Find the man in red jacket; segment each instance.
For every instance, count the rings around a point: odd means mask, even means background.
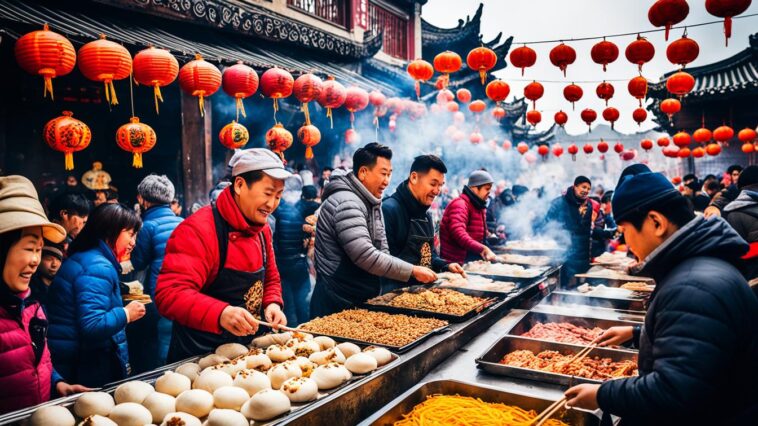
[[[444,211],[440,226],[441,257],[451,262],[462,264],[466,262],[483,258],[490,261],[495,260],[495,255],[484,243],[487,232],[486,221],[486,212],[487,200],[493,184],[493,178],[489,173],[483,170],[476,170],[469,176],[468,183],[459,197],[452,201]]]
[[[232,169],[232,185],[221,192],[214,207],[206,206],[182,222],[175,230],[168,241],[163,266],[156,285],[155,300],[160,314],[175,321],[168,356],[168,363],[212,351],[221,344],[235,342],[247,344],[258,329],[258,320],[263,316],[268,322],[278,325],[286,325],[286,318],[282,311],[283,306],[281,285],[273,251],[272,236],[267,220],[279,204],[286,178],[290,176],[277,156],[267,149],[257,148],[237,152],[229,162]]]

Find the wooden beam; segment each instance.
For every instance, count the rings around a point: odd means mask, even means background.
[[[189,95],[181,91],[182,138],[181,142],[182,150],[182,168],[184,187],[184,198],[185,210],[189,212],[194,202],[209,203],[208,194],[212,186],[212,137],[211,133],[212,125],[212,100],[205,97],[205,108],[204,117],[200,114],[197,97]]]

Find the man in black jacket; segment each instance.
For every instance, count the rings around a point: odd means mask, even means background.
[[[566,391],[567,405],[587,409],[601,408],[605,413],[621,416],[623,425],[707,425],[754,424],[758,407],[758,338],[758,301],[734,264],[748,249],[747,243],[721,218],[706,219],[695,216],[683,196],[660,173],[640,173],[625,177],[617,187],[612,201],[614,214],[628,245],[641,261],[632,272],[637,275],[653,277],[657,284],[649,303],[643,327],[612,327],[598,339],[601,346],[614,345],[631,340],[639,347],[639,376],[607,381],[601,385],[581,384]]]
[[[743,168],[742,166],[735,164],[728,167],[727,172],[731,181],[730,185],[713,196],[712,200],[708,207],[704,211],[704,217],[709,218],[715,216],[721,216],[724,208],[728,204],[736,199],[740,192],[738,188],[739,178]]]
[[[743,274],[748,281],[758,278],[758,166],[752,165],[744,169],[741,173],[738,186],[740,193],[738,197],[724,208],[725,219],[750,245],[750,252],[742,257],[741,268]]]
[[[456,273],[463,273],[462,267],[456,263],[450,263],[440,257],[434,248],[435,228],[429,209],[444,185],[447,169],[441,159],[433,155],[422,155],[415,158],[412,164],[409,178],[400,184],[393,195],[383,200],[382,209],[390,254],[414,265],[427,267],[436,272],[450,271]],[[382,292],[421,283],[412,278],[408,283],[382,278]]]

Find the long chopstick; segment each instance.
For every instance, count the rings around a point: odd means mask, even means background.
[[[592,343],[592,344],[586,347],[579,352],[567,362],[567,366],[575,362],[580,361],[586,357],[591,351],[597,347],[597,343]]]
[[[556,401],[543,411],[529,423],[531,425],[540,426],[546,421],[554,414],[558,411],[567,400],[566,396]]]
[[[275,325],[264,321],[258,320],[257,322],[262,325],[268,326],[269,327],[273,330],[281,330],[293,332],[297,332],[313,334],[315,333],[308,331],[302,329],[289,327],[282,325]]]

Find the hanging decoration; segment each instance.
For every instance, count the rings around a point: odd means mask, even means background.
[[[116,133],[116,141],[119,147],[125,151],[133,153],[133,161],[132,166],[135,168],[143,168],[142,154],[149,151],[155,146],[157,139],[155,131],[148,125],[140,122],[139,117],[132,116],[129,123],[120,126]]]
[[[73,153],[80,151],[88,147],[90,143],[92,135],[89,127],[81,121],[74,118],[72,111],[63,111],[62,115],[47,122],[43,129],[43,135],[46,142],[51,148],[65,154],[65,170],[74,170]]]
[[[579,86],[573,83],[569,85],[565,86],[563,92],[564,98],[572,104],[572,110],[575,110],[575,102],[579,101],[583,95],[583,89]]]
[[[646,152],[652,149],[654,145],[654,142],[650,139],[645,139],[640,142],[640,144],[641,148],[645,150]]]
[[[550,151],[549,147],[546,145],[539,145],[538,149],[537,150],[538,154],[543,157],[544,160],[548,155]]]
[[[43,99],[49,94],[54,101],[52,79],[69,74],[74,68],[76,61],[76,52],[71,42],[63,36],[50,30],[47,24],[43,24],[43,29],[25,34],[16,41],[14,51],[16,59],[20,67],[29,74],[42,76],[44,81],[43,90]]]
[[[678,156],[679,150],[680,149],[675,146],[668,146],[663,148],[662,153],[665,157],[672,158],[677,158]]]
[[[742,152],[746,154],[750,154],[756,151],[756,148],[754,144],[752,143],[743,143],[741,147]]]
[[[533,105],[532,104],[533,108],[536,108],[536,101],[542,97],[544,93],[544,86],[538,82],[534,81],[525,86],[524,91],[524,97],[532,101]]]
[[[443,74],[442,79],[442,87],[445,88],[449,85],[450,79],[450,74],[458,71],[462,65],[462,59],[457,53],[450,51],[445,51],[436,55],[433,61],[434,69]]]
[[[304,113],[306,126],[311,124],[308,104],[318,98],[321,92],[323,85],[323,81],[317,76],[311,73],[307,73],[300,76],[294,81],[293,88],[293,94],[297,100],[301,102],[301,111]]]
[[[484,101],[480,100],[476,100],[472,102],[471,102],[468,107],[471,112],[477,114],[481,113],[486,109],[486,105]]]
[[[573,48],[569,46],[564,43],[562,43],[550,50],[549,56],[551,63],[562,71],[565,78],[567,66],[573,64],[576,59],[576,52]]]
[[[678,153],[678,157],[681,158],[686,158],[690,157],[691,153],[691,152],[690,148],[686,147],[683,147],[679,149]]]
[[[615,122],[619,119],[620,115],[620,114],[619,110],[613,107],[608,107],[603,110],[602,115],[605,120],[611,123],[611,129],[614,130]]]
[[[506,140],[503,141],[502,148],[506,151],[510,150],[512,147],[512,143],[511,141],[506,139]]]
[[[673,115],[677,113],[681,110],[681,103],[678,99],[669,98],[661,101],[660,106],[660,110],[667,115],[670,124],[673,120]]]
[[[483,137],[481,133],[475,130],[475,131],[470,134],[469,139],[470,143],[473,144],[479,144],[483,141]]]
[[[705,156],[706,152],[704,148],[702,147],[697,147],[693,149],[692,149],[691,153],[694,158],[702,158]]]
[[[179,65],[177,59],[167,50],[161,49],[151,46],[146,49],[142,50],[135,55],[133,59],[133,77],[136,82],[143,85],[153,87],[156,114],[159,114],[159,101],[163,103],[163,98],[159,87],[164,87],[176,80],[179,72]]]
[[[727,146],[729,145],[729,141],[733,138],[735,133],[733,129],[728,126],[724,125],[717,128],[713,131],[713,139]]]
[[[580,114],[582,120],[588,125],[589,131],[590,133],[591,131],[591,124],[596,120],[597,116],[597,113],[592,109],[588,108],[583,110]]]
[[[740,130],[737,136],[739,140],[743,143],[743,153],[744,151],[744,144],[754,145],[753,144],[758,136],[755,130],[749,128],[745,128]]]
[[[720,154],[722,150],[721,145],[717,143],[711,143],[706,146],[706,153],[711,156],[716,156]]]
[[[524,142],[521,142],[517,144],[517,151],[522,155],[523,155],[529,150],[529,146]]]
[[[276,116],[279,109],[278,100],[289,97],[293,93],[294,81],[293,76],[287,71],[277,67],[266,70],[261,76],[260,81],[261,92],[265,96],[273,99],[274,122],[278,123]]]
[[[596,91],[596,95],[601,99],[605,101],[605,105],[608,106],[608,101],[614,96],[615,90],[614,86],[610,83],[604,81],[597,86]]]
[[[614,152],[621,155],[624,151],[625,147],[624,146],[621,142],[617,142],[614,146]]]
[[[515,67],[521,69],[521,74],[523,77],[525,68],[533,66],[536,62],[537,57],[536,52],[532,49],[525,45],[512,50],[509,56],[511,64]]]
[[[193,96],[197,96],[199,109],[201,116],[204,116],[204,98],[213,94],[218,90],[222,82],[222,75],[219,69],[214,65],[206,61],[199,54],[195,54],[195,59],[182,66],[179,72],[179,85],[185,92]]]
[[[317,100],[319,104],[327,110],[326,116],[330,119],[330,128],[333,129],[333,118],[332,109],[341,107],[344,103],[346,99],[346,91],[345,87],[331,76],[329,76],[327,80],[323,83],[321,92]],[[386,104],[390,104],[389,99]]]
[[[118,101],[113,83],[114,80],[119,80],[124,79],[130,76],[132,71],[132,58],[128,50],[120,44],[107,40],[105,35],[101,34],[99,39],[88,43],[82,46],[78,52],[78,66],[85,78],[94,81],[103,82],[106,99],[110,105],[117,105]]]
[[[572,161],[576,161],[576,153],[577,155],[579,148],[573,143],[569,145],[567,149],[568,153],[571,155]]]
[[[446,104],[451,101],[455,100],[455,94],[451,91],[447,89],[443,89],[438,92],[436,99],[437,103],[442,104]]]
[[[494,68],[497,62],[497,55],[493,50],[483,46],[481,46],[471,50],[468,54],[466,60],[468,66],[471,70],[475,70],[479,72],[481,83],[484,87],[487,77],[487,72],[493,68]]]
[[[498,104],[502,102],[506,99],[510,92],[510,87],[504,80],[496,79],[487,84],[485,91],[486,96],[492,101]]]
[[[219,134],[219,139],[222,145],[231,150],[243,148],[249,141],[249,133],[247,128],[234,120],[223,127],[222,128]]]
[[[693,137],[694,141],[701,144],[705,144],[711,141],[713,136],[712,132],[708,128],[702,127],[693,132]]]
[[[293,144],[293,135],[280,123],[276,123],[272,128],[268,130],[265,136],[266,141],[270,150],[276,153],[286,165],[286,161],[283,153]]]
[[[498,106],[493,108],[491,113],[493,118],[498,121],[502,120],[506,115],[506,110],[501,107]]]
[[[540,123],[542,119],[541,114],[539,111],[535,110],[531,110],[526,112],[526,119],[532,126],[536,127],[538,123]]]
[[[724,18],[724,30],[726,45],[728,47],[728,42],[732,32],[732,17],[736,16],[744,12],[751,4],[752,0],[706,0],[705,3],[706,10],[712,15],[717,17]]]
[[[464,123],[465,121],[465,117],[464,113],[460,111],[457,111],[453,113],[453,120],[455,124],[459,125]]]
[[[384,107],[387,100],[386,96],[381,92],[377,90],[373,90],[373,91],[369,93],[369,102],[374,108],[373,119],[373,123],[375,127],[376,132],[378,132],[379,118],[385,116],[388,109]],[[436,105],[432,105],[433,109]],[[377,138],[378,140],[378,133]]]
[[[554,156],[559,158],[563,153],[563,149],[560,143],[555,143],[552,148],[552,152]]]
[[[686,30],[684,34],[680,39],[674,41],[667,47],[666,54],[667,58],[672,64],[681,66],[683,69],[688,64],[696,60],[699,54],[699,46],[697,42],[687,37]]]
[[[639,127],[647,118],[647,112],[645,108],[639,108],[635,109],[632,114],[633,119],[638,125]]]
[[[594,148],[592,144],[588,143],[586,143],[583,147],[583,151],[588,155],[593,153],[594,152]]]
[[[641,76],[638,76],[631,79],[628,84],[628,90],[631,95],[639,101],[639,106],[642,107],[642,102],[645,98],[647,93],[648,88],[648,84],[647,79]]]
[[[597,150],[602,154],[606,153],[609,149],[609,147],[608,143],[601,138],[600,141],[597,146]]]
[[[638,65],[638,69],[641,74],[642,70],[642,66],[653,58],[655,54],[655,46],[645,38],[638,34],[636,40],[628,45],[625,51],[625,55],[628,61],[634,64]]]
[[[689,7],[686,0],[657,0],[650,8],[648,12],[648,18],[651,24],[656,27],[665,27],[665,40],[668,41],[669,33],[671,27],[683,21],[688,15],[689,11]]]
[[[561,110],[557,112],[556,112],[554,116],[554,119],[555,123],[561,127],[564,127],[568,120],[568,115],[564,112]]]
[[[607,71],[607,65],[616,61],[619,55],[619,48],[613,43],[604,39],[591,47],[591,57],[594,62],[603,66],[603,71]]]
[[[684,147],[688,147],[691,143],[692,138],[690,134],[686,132],[682,131],[681,131],[677,133],[672,138],[675,145],[681,148]]]
[[[422,59],[417,59],[408,63],[407,72],[415,81],[415,90],[417,98],[420,98],[420,83],[430,80],[434,74],[434,69],[430,63]]]
[[[657,139],[657,145],[660,147],[664,147],[664,148],[669,146],[671,141],[670,140],[668,137],[661,137]]]
[[[235,98],[237,121],[239,121],[239,113],[246,117],[246,113],[243,102],[243,99],[253,95],[258,89],[259,83],[258,75],[254,69],[246,65],[240,60],[236,64],[225,69],[222,75],[222,89],[228,95]]]
[[[462,89],[458,89],[456,92],[456,97],[458,101],[465,104],[470,102],[472,98],[471,92],[467,89],[463,88]]]
[[[680,71],[670,76],[669,76],[666,82],[666,86],[669,92],[679,97],[680,99],[687,94],[694,88],[695,80],[691,75],[683,71]]]
[[[446,104],[446,109],[450,112],[455,112],[459,111],[459,107],[458,103],[454,102],[455,101],[451,101]]]
[[[346,97],[344,103],[345,107],[350,113],[350,121],[351,127],[354,127],[355,113],[363,110],[369,105],[369,95],[367,91],[357,86],[352,86],[346,89]]]
[[[298,129],[297,136],[301,143],[306,146],[305,157],[308,160],[313,158],[313,147],[319,143],[321,139],[321,133],[319,129],[315,126],[311,124],[306,124]]]

